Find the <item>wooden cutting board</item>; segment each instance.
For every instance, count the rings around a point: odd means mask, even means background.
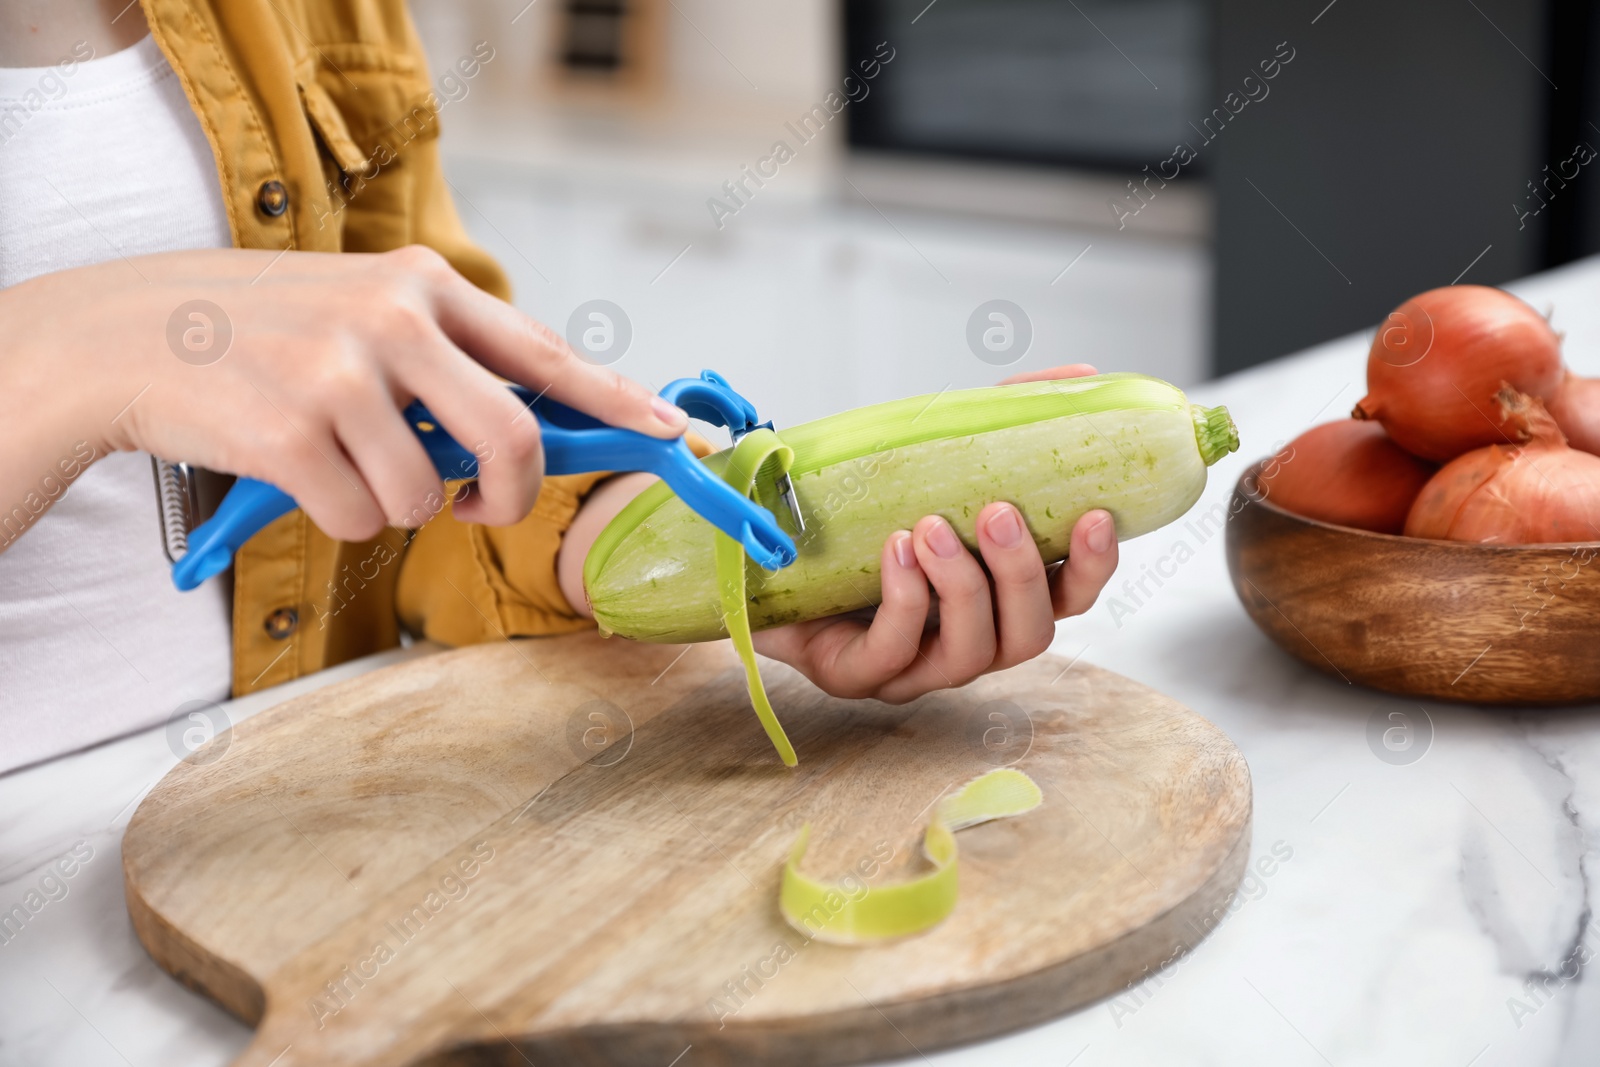
[[[758,727],[728,645],[650,646],[584,635],[474,647],[398,665],[298,698],[243,723],[181,763],[140,804],[123,846],[127,903],[141,942],[164,968],[259,1028],[238,1064],[651,1064],[844,1063],[914,1054],[1035,1023],[1114,992],[1200,940],[1219,920],[1248,856],[1252,796],[1244,758],[1219,730],[1169,699],[1115,674],[1049,657],[901,707],[828,698],[787,667],[764,663],[772,698],[801,757],[798,770],[785,770]],[[1041,784],[1045,803],[1032,813],[960,832],[960,901],[952,917],[927,934],[867,949],[810,941],[783,921],[776,904],[781,867],[802,822],[813,823],[807,872],[879,885],[924,870],[919,839],[939,795],[1002,763],[1014,763]]]

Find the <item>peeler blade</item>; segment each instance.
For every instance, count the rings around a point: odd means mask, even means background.
[[[806,531],[806,527],[789,474],[784,471],[775,481],[775,485],[791,516],[797,533],[804,535]]]
[[[187,463],[173,463],[151,456],[156,491],[163,550],[169,562],[175,564],[188,552],[189,535],[198,522],[199,508],[198,488],[194,469]]]
[[[774,480],[773,484],[783,502],[790,516],[796,533],[802,535],[807,531],[802,513],[789,473],[786,471],[779,474]],[[740,427],[730,427],[730,437],[735,446],[750,431],[757,428],[773,429],[772,423],[770,421],[760,424],[750,424]]]

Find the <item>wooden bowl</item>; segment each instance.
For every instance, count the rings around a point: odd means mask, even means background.
[[[1225,538],[1228,566],[1236,592],[1252,620],[1281,647],[1320,670],[1349,681],[1400,694],[1466,702],[1529,704],[1568,703],[1600,699],[1600,542],[1552,545],[1496,545],[1408,538],[1343,527],[1295,515],[1263,499],[1256,485],[1260,462],[1241,477],[1233,494]]]

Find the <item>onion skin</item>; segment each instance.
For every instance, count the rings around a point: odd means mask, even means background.
[[[1413,502],[1434,473],[1434,466],[1414,457],[1392,441],[1378,423],[1346,419],[1315,426],[1294,440],[1268,463],[1256,480],[1262,495],[1276,505],[1301,516],[1348,527],[1392,534],[1401,533]]]
[[[1380,421],[1396,443],[1417,456],[1441,463],[1473,449],[1516,441],[1515,433],[1494,419],[1500,413],[1494,397],[1503,384],[1542,401],[1553,397],[1564,380],[1559,338],[1542,315],[1522,301],[1498,289],[1471,285],[1436,288],[1405,301],[1380,325],[1368,355],[1368,395],[1355,406],[1353,417]]]
[[[1547,408],[1572,447],[1593,454],[1600,454],[1600,379],[1583,378],[1574,374],[1569,370],[1556,394],[1546,402]]]
[[[1462,455],[1442,468],[1423,489],[1412,508],[1403,530],[1407,536],[1433,539],[1514,544],[1549,544],[1600,541],[1600,457],[1568,447],[1558,426],[1539,401],[1506,390],[1499,402],[1507,420],[1528,439],[1518,444],[1488,446]]]

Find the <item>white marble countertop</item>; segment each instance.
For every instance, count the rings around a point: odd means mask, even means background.
[[[1592,829],[1600,815],[1600,709],[1488,710],[1423,703],[1433,734],[1420,759],[1400,765],[1380,759],[1367,743],[1368,720],[1420,707],[1317,674],[1277,650],[1250,624],[1229,586],[1220,534],[1202,540],[1181,523],[1127,544],[1114,586],[1089,616],[1061,624],[1055,651],[1118,671],[1176,697],[1226,730],[1248,758],[1255,786],[1254,855],[1279,859],[1246,882],[1235,911],[1196,952],[1127,993],[1029,1031],[924,1058],[937,1065],[1263,1064],[1296,1065],[1572,1065],[1600,1063],[1600,987],[1583,972],[1600,943],[1589,869],[1600,857]],[[227,1063],[247,1042],[246,1028],[157,969],[135,941],[122,898],[119,843],[137,800],[177,761],[162,730],[154,730],[0,778],[0,911],[42,888],[54,895],[16,935],[0,932],[0,1065],[214,1065]],[[1242,429],[1244,448],[1215,467],[1201,510],[1225,501],[1243,467],[1310,425],[1344,412],[1361,396],[1367,337],[1350,337],[1192,391],[1196,401],[1228,404]],[[1600,263],[1589,262],[1511,287],[1541,309],[1553,303],[1570,362],[1582,373],[1600,374]],[[234,722],[300,691],[428,651],[420,648],[373,657],[225,707]],[[1195,553],[1150,596],[1133,597],[1119,585],[1175,551],[1181,540]],[[76,856],[70,879],[42,882],[62,855]],[[1134,610],[1111,616],[1111,595]]]

